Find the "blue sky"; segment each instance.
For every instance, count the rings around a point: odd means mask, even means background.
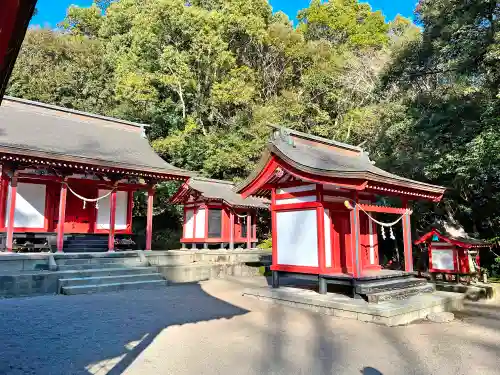
[[[37,8],[39,13],[32,19],[31,24],[53,27],[64,18],[66,10],[70,4],[75,4],[81,6],[88,6],[92,4],[92,0],[38,0]],[[371,5],[373,9],[382,11],[388,20],[393,19],[398,13],[411,19],[417,0],[368,0],[362,2],[367,2]],[[291,19],[295,18],[298,11],[308,6],[310,0],[269,0],[275,11],[280,10],[288,14]]]

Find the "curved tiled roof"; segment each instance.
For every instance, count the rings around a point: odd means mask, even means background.
[[[441,195],[446,191],[444,187],[413,180],[393,174],[377,167],[362,148],[284,128],[273,126],[274,132],[262,156],[260,163],[252,174],[238,186],[239,193],[254,180],[274,155],[299,171],[318,176],[344,179],[363,180],[373,184],[380,184],[417,190],[430,193],[437,196]]]
[[[171,199],[171,203],[186,203],[183,199],[191,194],[192,190],[199,192],[203,197],[212,200],[221,200],[232,206],[239,207],[268,208],[269,203],[268,199],[250,197],[243,199],[240,194],[236,193],[234,183],[227,181],[198,177],[192,177],[187,181]]]
[[[14,98],[5,97],[0,110],[0,152],[10,154],[38,157],[54,160],[70,161],[92,165],[119,168],[136,171],[155,173],[161,175],[183,176],[188,177],[193,174],[171,165],[163,160],[150,146],[148,141],[143,135],[145,125],[68,109],[60,107]]]

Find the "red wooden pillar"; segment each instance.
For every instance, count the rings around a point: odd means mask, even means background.
[[[353,277],[358,277],[361,275],[361,271],[360,246],[360,217],[359,212],[358,201],[357,196],[355,200],[355,204],[350,214],[351,240],[351,249],[352,265],[352,269]]]
[[[10,190],[10,203],[8,215],[8,222],[6,240],[6,247],[8,252],[12,252],[13,248],[14,221],[15,217],[16,196],[17,194],[17,177],[13,176],[11,179],[9,188]]]
[[[408,212],[403,215],[402,221],[403,233],[404,252],[405,264],[405,272],[413,272],[413,254],[412,249],[411,230],[410,213]],[[403,207],[406,208],[408,207],[407,202],[403,202]]]
[[[67,186],[64,182],[61,185],[60,197],[59,208],[58,222],[57,229],[57,251],[62,253],[64,244],[64,228],[65,218],[66,206],[67,190]]]
[[[151,250],[152,248],[152,242],[153,220],[153,212],[154,192],[154,188],[150,188],[148,191],[148,197],[147,214],[146,235],[146,249],[144,250]]]
[[[317,202],[321,202],[321,206],[316,208],[317,220],[317,230],[318,252],[318,266],[321,273],[325,273],[326,269],[325,243],[325,231],[324,212],[325,214],[323,203],[323,185],[316,185],[316,192]]]
[[[271,192],[271,228],[272,250],[272,266],[278,265],[277,264],[278,260],[277,259],[277,223],[276,200],[276,189],[272,187]]]
[[[114,251],[115,235],[115,230],[116,208],[116,201],[117,193],[115,188],[111,193],[110,198],[110,212],[109,227],[108,246],[108,250],[110,251]]]
[[[230,240],[229,247],[232,251],[234,248],[234,238],[235,226],[235,222],[234,213],[232,209],[230,209]]]
[[[252,226],[251,213],[252,212],[248,211],[247,216],[247,249],[251,249],[252,245],[251,246],[252,230]]]

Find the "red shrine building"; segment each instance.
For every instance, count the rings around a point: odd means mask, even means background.
[[[257,198],[251,197],[243,198],[235,192],[233,183],[226,181],[196,177],[192,177],[179,188],[169,202],[176,204],[182,204],[184,207],[182,243],[184,247],[189,243],[193,249],[200,245],[206,248],[212,245],[218,245],[222,248],[234,249],[235,246],[243,246],[249,249],[255,247],[257,240],[257,219],[259,210],[268,209],[269,201],[264,198]]]
[[[492,244],[469,236],[462,228],[457,229],[446,225],[443,230],[433,229],[425,234],[416,241],[415,244],[427,245],[429,266],[427,271],[431,274],[431,279],[435,280],[437,275],[441,275],[444,280],[449,276],[455,277],[455,281],[459,282],[461,276],[466,277],[470,283],[472,277],[478,276],[480,269],[480,255],[479,250],[482,248],[491,248]]]
[[[326,282],[350,283],[357,279],[376,277],[390,271],[381,270],[378,254],[378,225],[372,219],[376,213],[392,214],[403,229],[405,271],[413,272],[413,264],[410,216],[412,212],[409,205],[412,200],[427,200],[438,202],[446,189],[442,187],[415,181],[392,174],[376,167],[361,148],[309,135],[288,129],[276,128],[255,172],[238,186],[237,191],[245,198],[252,196],[271,197],[273,261],[271,269],[273,273],[273,284],[277,286],[280,274],[312,275],[320,280],[320,292],[326,292]],[[401,207],[380,206],[375,204],[380,196],[400,197]]]
[[[144,135],[144,125],[20,99],[5,97],[0,108],[0,162],[1,168],[0,191],[0,235],[5,250],[11,251],[27,242],[33,243],[40,239],[53,250],[64,251],[99,251],[114,250],[116,235],[132,235],[132,209],[134,192],[144,191],[147,195],[146,249],[151,249],[152,236],[153,202],[156,183],[168,180],[186,181],[192,174],[167,163],[153,151]],[[91,239],[93,243],[83,244],[86,237]]]

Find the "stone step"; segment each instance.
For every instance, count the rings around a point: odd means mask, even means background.
[[[381,292],[366,294],[367,300],[370,303],[379,303],[388,301],[405,299],[411,296],[427,293],[433,293],[435,290],[435,286],[429,283],[428,284],[414,287],[393,290]]]
[[[94,285],[129,282],[142,281],[151,281],[164,280],[161,274],[157,273],[148,273],[144,274],[138,273],[140,274],[122,275],[103,276],[89,277],[71,278],[67,278],[59,279],[59,291],[62,287],[71,286]]]
[[[140,264],[141,262],[139,257],[132,257],[122,258],[114,257],[116,258],[106,257],[101,258],[86,258],[64,259],[57,259],[57,265],[79,265],[98,264],[102,265],[111,263],[122,264],[128,264],[135,263]]]
[[[70,270],[80,270],[95,269],[122,268],[127,268],[127,266],[126,265],[115,262],[110,262],[110,263],[88,264],[82,264],[58,265],[58,269],[59,271]]]
[[[61,277],[61,279],[66,278],[66,279],[71,278],[99,277],[108,276],[132,275],[157,273],[156,267],[144,267],[122,268],[104,268],[99,269],[91,269],[71,270],[59,271],[58,273]]]
[[[66,248],[96,248],[94,247],[101,248],[107,248],[108,246],[108,242],[68,242],[70,243],[65,243],[64,246]]]
[[[107,252],[108,250],[107,246],[104,248],[69,248],[65,247],[63,248],[63,252],[68,253],[76,253],[101,252]]]
[[[412,278],[390,279],[382,280],[365,283],[356,285],[356,292],[359,294],[364,294],[380,292],[419,286],[427,284],[427,280],[410,277]]]
[[[112,292],[128,290],[146,289],[150,289],[168,286],[168,282],[165,280],[155,280],[153,281],[141,281],[127,282],[113,283],[92,285],[72,286],[66,286],[61,288],[62,294],[69,295],[88,294],[92,293],[105,292]]]

